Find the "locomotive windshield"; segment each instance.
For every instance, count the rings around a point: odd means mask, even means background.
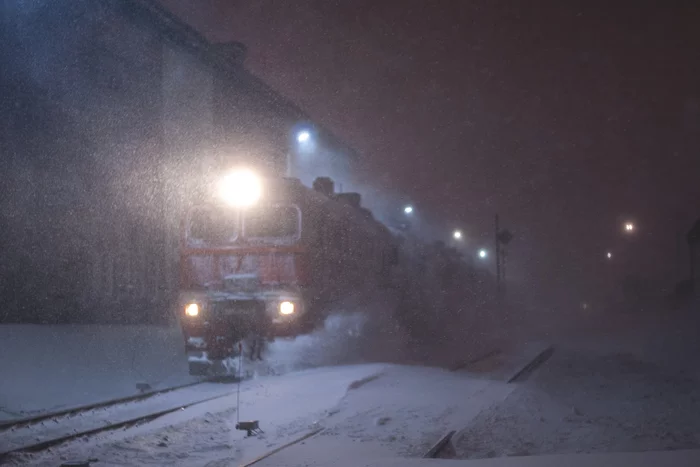
[[[300,216],[298,208],[294,206],[285,206],[276,205],[256,208],[246,211],[244,215],[244,236],[247,238],[292,238],[299,236],[300,226]]]
[[[295,239],[299,237],[300,229],[300,210],[295,206],[267,205],[269,206],[257,206],[247,209],[243,214],[243,237],[250,239]],[[188,242],[194,246],[219,246],[230,245],[236,242],[239,236],[241,222],[237,211],[232,209],[197,209],[191,213],[188,232]]]
[[[214,211],[207,209],[203,209],[193,211],[190,218],[189,241],[199,242],[208,245],[224,245],[235,241],[238,233],[237,224],[237,214],[232,211]]]

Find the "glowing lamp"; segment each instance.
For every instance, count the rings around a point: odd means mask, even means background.
[[[262,183],[259,177],[253,172],[249,170],[239,170],[226,175],[222,180],[220,186],[220,195],[223,200],[230,205],[241,208],[250,206],[256,203],[260,198],[262,194]]]
[[[190,303],[185,307],[185,311],[186,315],[191,317],[195,317],[199,315],[199,308],[198,304],[194,303]]]
[[[285,315],[289,315],[293,314],[295,310],[295,306],[293,302],[287,301],[283,301],[282,303],[281,301],[279,308],[280,314]]]

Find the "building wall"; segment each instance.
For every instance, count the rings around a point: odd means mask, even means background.
[[[28,290],[15,293],[17,304],[11,311],[11,320],[60,321],[139,319],[137,309],[148,306],[142,259],[152,254],[154,233],[149,229],[159,217],[159,208],[151,181],[153,168],[162,152],[160,82],[162,41],[157,34],[140,27],[118,13],[113,2],[59,1],[32,2],[31,9],[23,2],[5,3],[5,13],[13,14],[13,38],[18,48],[9,53],[11,74],[5,80],[22,103],[21,108],[6,102],[5,112],[15,124],[7,136],[12,146],[14,171],[26,174],[26,182],[13,178],[10,193],[31,192],[32,204],[22,197],[6,200],[9,212],[22,212],[21,221],[8,219],[8,223],[35,236],[31,247],[19,249],[26,258],[16,260],[24,274],[12,276]],[[8,238],[5,249],[12,250],[18,238]]]
[[[0,308],[0,322],[145,322],[166,320],[177,292],[178,235],[183,211],[201,189],[225,168],[242,160],[274,174],[284,174],[294,128],[309,118],[238,65],[213,52],[202,38],[147,0],[3,0],[0,36],[0,109],[4,118],[0,126],[0,167],[7,176],[0,178],[0,275],[0,296],[7,305]],[[326,143],[318,150],[324,162],[307,165],[301,178],[309,184],[314,176],[329,175],[328,164],[350,149]],[[336,166],[336,177],[345,176]]]

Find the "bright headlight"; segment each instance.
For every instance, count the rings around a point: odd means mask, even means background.
[[[199,309],[199,305],[195,303],[191,303],[187,305],[186,304],[185,311],[186,315],[191,316],[189,317],[194,317],[198,316],[200,310]]]
[[[220,194],[224,201],[229,204],[236,207],[247,207],[256,203],[262,195],[262,183],[259,177],[253,172],[249,170],[239,170],[229,174],[222,179],[220,186]]]
[[[283,301],[282,303],[281,301],[279,308],[280,314],[285,315],[289,315],[295,312],[295,306],[293,302],[287,301]]]

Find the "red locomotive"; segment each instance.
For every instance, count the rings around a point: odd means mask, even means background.
[[[375,289],[388,279],[390,269],[396,260],[395,239],[387,228],[373,218],[371,213],[360,206],[359,195],[354,193],[335,194],[330,179],[317,179],[312,190],[294,179],[261,180],[253,172],[239,171],[224,179],[218,199],[192,207],[183,225],[181,256],[181,288],[178,314],[185,337],[191,374],[206,374],[214,363],[236,356],[240,342],[250,340],[252,358],[260,358],[260,341],[277,337],[292,337],[309,332],[322,323],[335,304],[354,294]]]

